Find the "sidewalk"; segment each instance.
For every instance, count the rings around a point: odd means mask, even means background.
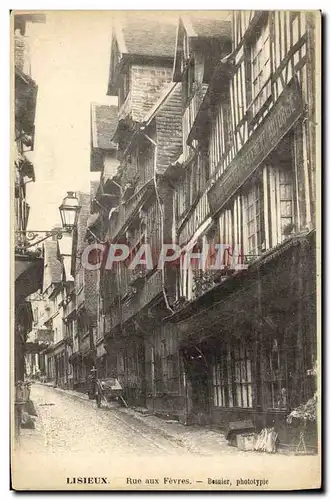
[[[126,415],[131,420],[135,420],[140,422],[147,427],[159,433],[167,439],[176,443],[176,444],[185,448],[192,452],[207,456],[214,456],[222,453],[249,456],[258,452],[245,452],[235,447],[229,446],[227,441],[222,433],[204,427],[194,426],[186,426],[176,421],[172,420],[167,421],[153,415],[142,413],[131,408],[125,408],[114,403],[114,406],[110,409],[118,414]],[[95,406],[95,401],[89,399],[87,395],[76,391],[63,389],[56,387],[53,389],[83,400]],[[53,387],[50,383],[45,385]]]

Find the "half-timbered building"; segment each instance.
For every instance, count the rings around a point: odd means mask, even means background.
[[[110,211],[108,239],[113,243],[125,242],[130,247],[130,257],[126,263],[107,270],[101,269],[107,283],[102,300],[105,318],[104,329],[105,344],[108,355],[108,372],[117,376],[123,386],[128,403],[147,407],[152,410],[169,413],[169,407],[175,408],[179,390],[179,361],[177,344],[167,339],[162,326],[162,317],[172,313],[171,305],[174,299],[175,276],[173,272],[157,268],[158,258],[163,240],[171,242],[174,221],[173,192],[164,175],[168,167],[180,156],[182,149],[181,86],[172,81],[173,65],[176,35],[176,23],[146,13],[146,18],[138,22],[130,16],[125,22],[115,28],[112,45],[109,92],[119,98],[118,126],[114,138],[118,144],[120,164],[115,182],[119,187],[119,204]],[[129,263],[140,253],[147,243],[151,251],[152,266],[140,265],[130,269]]]
[[[95,242],[101,244],[107,239],[109,227],[109,213],[119,205],[119,187],[117,173],[119,162],[117,158],[117,145],[112,139],[117,126],[118,105],[104,105],[93,103],[91,107],[91,137],[90,172],[100,172],[100,181],[94,183],[96,188],[91,197],[91,214],[87,222],[86,238],[89,243]],[[96,287],[98,291],[97,304],[97,326],[94,339],[95,355],[95,363],[99,377],[105,377],[108,373],[108,358],[104,343],[104,330],[105,318],[103,302],[104,296],[104,291],[107,287],[107,275],[102,268],[94,271],[96,278]]]
[[[184,229],[181,243],[186,244],[189,235],[193,235],[199,250],[212,241],[230,247],[222,269],[212,272],[200,268],[195,278],[193,273],[181,277],[181,294],[191,302],[173,316],[182,338],[182,353],[186,377],[188,416],[204,415],[204,420],[224,427],[229,421],[251,418],[258,427],[276,425],[282,439],[290,439],[290,430],[286,424],[286,417],[290,409],[310,398],[316,388],[312,372],[316,361],[315,216],[316,130],[316,92],[314,75],[318,64],[314,50],[316,33],[315,16],[308,12],[277,11],[273,12],[239,11],[232,14],[233,51],[219,60],[186,141],[195,149],[205,147],[207,179],[198,200],[209,200],[204,213],[190,203],[192,214],[186,237]],[[233,251],[237,246],[239,253]]]
[[[97,186],[92,181],[90,193],[78,192],[76,194],[81,208],[78,217],[77,224],[73,232],[72,242],[71,274],[74,278],[74,304],[75,306],[70,315],[70,320],[71,326],[67,334],[71,341],[71,345],[69,361],[71,365],[70,371],[72,372],[72,384],[75,390],[86,392],[88,388],[88,378],[91,370],[96,363],[95,348],[95,342],[98,318],[98,277],[96,272],[89,269],[84,265],[84,261],[82,257],[84,250],[89,244],[86,235],[89,218],[91,214],[91,200],[94,196],[94,192]]]

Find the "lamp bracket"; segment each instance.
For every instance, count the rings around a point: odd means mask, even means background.
[[[23,250],[25,250],[33,246],[37,245],[43,241],[55,235],[59,241],[63,236],[63,234],[70,234],[73,230],[65,229],[58,229],[56,230],[50,230],[46,231],[38,230],[25,231],[21,230],[19,231],[15,231],[15,235],[17,235],[19,242],[17,246]]]

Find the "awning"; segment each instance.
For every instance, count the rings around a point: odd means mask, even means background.
[[[42,257],[32,257],[28,255],[15,255],[15,307],[28,296],[42,288],[44,261]]]

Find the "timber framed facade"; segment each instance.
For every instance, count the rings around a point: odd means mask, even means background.
[[[316,157],[318,134],[315,76],[319,62],[316,58],[317,15],[308,11],[235,11],[210,14],[186,14],[175,24],[146,13],[146,20],[124,19],[113,29],[107,95],[118,97],[118,106],[91,104],[90,172],[100,172],[100,180],[91,187],[91,194],[80,193],[81,212],[73,237],[71,271],[73,282],[67,289],[61,314],[65,322],[66,355],[71,366],[66,378],[68,387],[85,391],[89,372],[95,367],[100,378],[116,377],[123,388],[127,404],[166,418],[175,418],[186,425],[203,425],[225,430],[230,422],[251,420],[257,429],[275,427],[282,443],[297,442],[300,429],[285,423],[290,411],[316,394],[317,333],[316,302]],[[97,271],[84,270],[77,256],[92,243],[102,244],[107,251],[111,243],[125,243],[130,249],[129,258],[108,268],[104,258],[97,260]],[[165,242],[181,246],[181,257],[175,266],[157,267],[159,252]],[[215,243],[226,248],[221,268],[205,267],[196,255],[203,254],[212,266],[216,261]],[[144,260],[143,247],[148,243],[152,251],[153,269],[142,264],[132,269],[129,264],[137,256]],[[182,266],[183,258],[195,253],[197,258],[188,267]],[[316,447],[316,430],[312,425],[309,444]]]
[[[219,63],[191,129],[188,141],[199,151],[208,148],[208,180],[186,224],[180,228],[185,243],[188,234],[195,234],[195,243],[202,249],[211,232],[215,242],[241,248],[241,262],[248,265],[246,270],[216,273],[205,277],[210,291],[193,301],[192,284],[204,278],[202,270],[196,276],[191,268],[181,282],[181,291],[192,302],[173,319],[183,333],[183,355],[188,367],[188,413],[194,415],[203,414],[205,420],[224,426],[231,420],[251,417],[259,427],[277,425],[281,430],[282,439],[290,440],[286,417],[290,409],[313,396],[316,388],[312,374],[316,359],[315,204],[315,95],[312,76],[315,68],[313,14],[300,12],[235,12],[232,17],[233,51]],[[201,213],[200,204],[206,195],[208,199],[208,210]]]
[[[240,247],[240,262],[246,269],[212,271],[178,268],[170,275],[159,270],[148,273],[142,269],[132,271],[122,267],[115,272],[108,271],[108,285],[103,297],[105,342],[112,368],[126,388],[129,403],[145,407],[157,414],[174,416],[184,423],[216,425],[225,428],[229,421],[251,418],[257,426],[275,425],[280,428],[281,439],[289,441],[291,437],[285,422],[289,410],[313,395],[316,388],[311,374],[316,361],[315,204],[315,111],[313,75],[315,70],[313,13],[269,12],[236,12],[217,21],[190,19],[189,15],[179,20],[173,57],[173,85],[168,80],[168,60],[160,58],[157,72],[155,58],[138,69],[134,56],[122,55],[117,41],[113,41],[110,89],[119,93],[119,122],[114,138],[119,144],[119,205],[112,212],[108,234],[111,241],[128,241],[134,254],[144,242],[151,242],[157,247],[167,237],[181,245],[184,254],[195,249],[202,252],[205,244],[216,243]],[[179,109],[181,142],[160,171],[159,160],[163,145],[160,115],[176,92],[182,93]],[[138,98],[148,69],[158,78],[164,78],[164,92],[154,99],[154,108],[143,116]]]

